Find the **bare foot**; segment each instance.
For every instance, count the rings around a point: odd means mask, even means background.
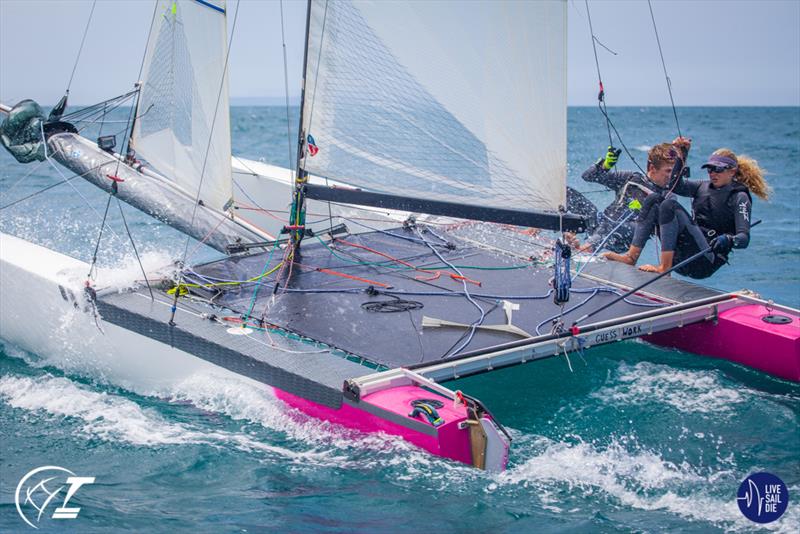
[[[651,264],[647,264],[645,265],[641,265],[638,269],[647,272],[656,273],[660,273],[664,272],[660,266],[650,265]]]
[[[635,261],[632,257],[627,254],[620,254],[612,252],[606,252],[602,253],[602,257],[606,258],[607,260],[619,262],[624,263],[628,265],[634,265]]]

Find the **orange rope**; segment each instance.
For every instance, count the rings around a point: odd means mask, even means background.
[[[292,262],[297,265],[304,268],[332,275],[354,280],[381,287],[388,288],[392,287],[391,285],[376,281],[363,278],[329,269],[305,265],[297,262]]]
[[[439,279],[442,273],[440,270],[433,270],[421,268],[407,262],[366,246],[350,242],[340,239],[335,239],[334,242],[338,242],[357,248],[362,249],[401,264],[409,267],[417,271],[430,274],[433,276],[427,278],[419,276],[415,277],[416,280],[430,281]],[[452,279],[458,281],[464,281],[478,286],[482,286],[482,282],[453,273],[447,273]]]

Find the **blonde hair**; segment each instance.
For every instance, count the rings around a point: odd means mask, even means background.
[[[764,177],[764,171],[759,166],[757,160],[745,155],[737,155],[729,149],[725,148],[721,148],[713,152],[713,154],[733,159],[737,161],[737,170],[734,178],[748,188],[751,192],[764,200],[768,200],[772,192],[772,188],[769,186]]]
[[[652,147],[648,153],[648,163],[657,169],[661,168],[664,164],[673,164],[676,156],[673,145],[668,143],[661,143]]]

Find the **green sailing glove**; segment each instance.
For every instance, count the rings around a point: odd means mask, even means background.
[[[616,149],[612,146],[609,146],[607,153],[603,159],[601,159],[602,163],[602,168],[605,170],[609,170],[613,168],[616,164],[621,153],[621,149]]]

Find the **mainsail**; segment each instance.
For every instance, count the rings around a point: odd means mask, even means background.
[[[306,172],[344,182],[370,191],[497,208],[554,211],[566,204],[566,3],[562,1],[515,2],[475,1],[456,4],[450,1],[404,2],[311,0],[303,104],[303,135],[314,140],[313,153],[307,149],[300,166]]]
[[[199,192],[199,199],[206,205],[222,211],[232,198],[229,97],[226,67],[227,43],[226,8],[224,0],[158,0],[143,67],[143,77],[137,119],[132,139],[136,153],[193,197]]]

